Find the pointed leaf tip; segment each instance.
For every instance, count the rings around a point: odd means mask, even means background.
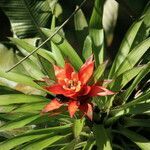
[[[68,109],[71,119],[73,117],[79,106],[78,107],[78,102],[76,101],[71,100],[68,105]]]
[[[55,110],[61,107],[63,104],[58,101],[57,99],[53,99],[51,102],[46,105],[42,111],[42,113],[45,113],[50,111]]]
[[[93,118],[93,107],[92,103],[85,103],[87,104],[80,105],[79,109],[85,114],[83,115],[86,115],[92,122]]]
[[[96,85],[92,86],[92,88],[90,92],[90,96],[93,96],[91,97],[96,96],[104,96],[116,94],[116,93],[113,92],[109,90],[104,87],[100,86],[94,86]]]
[[[92,61],[93,59],[93,55],[91,55],[82,66],[79,72],[79,76],[80,80],[82,83],[82,84],[86,84],[92,75],[94,70],[94,62]]]

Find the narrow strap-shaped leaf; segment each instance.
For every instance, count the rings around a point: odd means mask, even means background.
[[[51,80],[55,80],[55,74],[53,64],[47,60],[43,57],[39,55],[38,56],[44,71],[47,76],[48,74],[48,76]]]
[[[82,55],[85,61],[86,60],[92,55],[92,40],[90,36],[88,35],[85,40],[84,43],[82,53]]]
[[[14,120],[0,127],[0,131],[6,131],[18,128],[20,128],[28,124],[33,121],[39,117],[39,115],[33,115],[35,116],[22,117],[16,120]]]
[[[148,150],[150,147],[150,141],[141,135],[137,133],[130,130],[124,128],[120,128],[119,132],[128,138],[133,142],[140,148],[143,150]]]
[[[27,113],[35,113],[40,114],[41,110],[43,109],[46,104],[48,104],[48,102],[43,101],[45,102],[40,102],[36,103],[38,102],[34,103],[24,104],[20,106],[14,110],[13,109],[12,113],[17,113],[19,112],[24,113],[22,112]]]
[[[0,95],[7,94],[20,94],[22,93],[14,89],[10,89],[13,87],[8,87],[4,85],[5,86],[1,85],[0,86]],[[1,84],[3,84],[2,82]],[[1,79],[1,81],[2,81],[2,80]]]
[[[150,71],[150,61],[141,71],[138,75],[134,80],[132,84],[130,86],[126,91],[124,94],[124,96],[125,102],[127,100],[135,88],[138,84]]]
[[[115,74],[114,72],[114,76],[117,76],[130,69],[139,61],[144,54],[149,48],[150,46],[150,38],[148,38],[142,42],[135,47],[127,56],[121,64],[116,72]]]
[[[110,45],[113,39],[114,33],[113,34],[116,25],[118,14],[118,5],[117,1],[111,0],[107,0],[106,2],[105,0],[103,15],[103,26],[106,34],[107,44],[108,45]]]
[[[26,142],[34,140],[45,136],[46,135],[40,134],[42,135],[38,135],[34,134],[36,135],[23,136],[18,138],[18,137],[13,138],[5,141],[5,142],[0,143],[0,150],[10,150],[15,147],[20,145]],[[50,133],[49,133],[47,134],[52,134]]]
[[[124,122],[124,127],[145,127],[150,128],[150,119],[137,119],[129,118],[125,118],[123,122]]]
[[[150,9],[149,5],[146,10],[144,12],[142,16],[135,22],[133,24],[129,29],[126,34],[122,42],[118,52],[112,66],[109,74],[109,78],[112,78],[114,74],[117,70],[121,64],[127,56],[129,52],[133,50],[135,47],[136,46],[144,40],[149,36],[149,32],[150,28],[149,27],[150,21],[149,17],[150,13],[149,14]]]
[[[128,81],[131,81],[134,77],[138,75],[141,70],[145,67],[145,65],[143,66],[135,67],[131,69],[126,71],[117,77],[111,82],[113,83],[110,83],[109,87],[115,91],[119,91],[121,89],[128,83],[130,82]]]
[[[79,45],[79,48],[82,49],[85,38],[87,36],[88,32],[88,25],[85,17],[84,14],[81,9],[79,10],[78,11],[74,16],[74,21],[76,33]]]
[[[83,142],[81,142],[76,145],[75,144],[75,149],[80,149],[84,147],[86,143],[85,141]]]
[[[40,96],[25,95],[23,94],[8,94],[4,95],[0,95],[0,105],[5,105],[16,104],[27,103],[40,102],[44,101],[42,102],[46,101],[48,102],[49,100],[44,97]]]
[[[58,66],[64,67],[65,62],[62,54],[58,47],[51,41],[51,48],[53,56]],[[56,22],[55,16],[52,17],[51,26],[51,30],[55,30],[55,26]]]
[[[32,150],[39,149],[37,150],[42,150],[47,147],[59,140],[63,138],[63,136],[62,135],[50,136],[52,135],[48,135],[46,136],[41,138],[33,142],[32,142],[26,146],[21,149],[24,150],[30,150],[28,149]]]
[[[36,80],[34,78],[21,74],[13,72],[6,73],[6,72],[0,70],[0,77],[13,81],[26,85],[28,85],[35,88],[42,90],[44,89],[42,88],[33,81],[34,80]]]
[[[84,30],[83,29],[88,27],[88,25],[84,14],[82,10],[80,8],[78,11],[74,16],[75,29],[78,31]]]
[[[71,128],[72,124],[66,124],[68,125],[64,125],[52,127],[40,129],[37,129],[29,132],[21,135],[17,137],[19,137],[31,135],[40,134],[38,135],[42,134],[45,134],[49,132],[50,134],[50,132],[54,133],[52,132],[57,133],[63,133],[63,135],[66,131],[70,132],[71,130]]]
[[[71,63],[75,68],[75,69],[79,70],[79,69],[83,63],[82,61],[76,52],[72,47],[67,41],[67,40],[62,37],[58,34],[56,34],[52,39],[52,40],[57,47],[59,48],[62,53],[66,58],[67,60],[68,58]],[[42,28],[43,33],[48,37],[52,36],[53,35],[53,31],[45,28]]]
[[[149,102],[150,98],[150,91],[148,91],[146,92],[137,98],[133,100],[132,101],[127,103],[123,105],[118,108],[111,110],[110,113],[113,117],[110,117],[106,122],[107,124],[111,123],[119,118],[120,116],[128,114],[141,114],[149,111],[150,109],[150,104],[149,106],[150,100]]]
[[[128,54],[130,50],[132,44],[141,25],[143,20],[138,20],[140,21],[135,22],[129,29],[124,38],[119,49],[114,61],[109,74],[109,78],[112,78],[114,74],[117,70],[120,65],[126,57]],[[128,39],[130,40],[127,40]]]
[[[85,122],[84,118],[82,119],[76,119],[74,120],[73,129],[74,136],[75,138],[79,138],[79,137],[84,125],[84,120]]]
[[[34,1],[26,0],[10,0],[4,1],[6,0],[1,0],[0,2],[0,6],[4,11],[9,18],[10,20],[13,31],[17,36],[21,37],[25,37],[37,34],[37,33],[43,37],[43,33],[41,31],[40,27],[44,27],[47,23],[51,14],[50,12],[46,12],[52,10],[50,9],[47,1],[38,1],[32,0]]]
[[[59,150],[72,150],[70,149],[74,150],[75,148],[75,144],[76,146],[77,140],[75,139],[73,140],[64,147]]]
[[[24,68],[28,74],[26,75],[30,75],[29,76],[34,78],[38,80],[42,78],[44,75],[42,72],[41,68],[39,66],[38,61],[37,64],[35,63],[30,59],[29,59],[25,61],[21,64]],[[22,59],[22,57],[16,56],[16,59],[18,59],[18,61]]]
[[[64,67],[65,62],[62,54],[58,47],[52,42],[51,43],[52,53],[55,60],[58,66],[63,67]]]
[[[103,74],[107,65],[108,61],[106,61],[104,62],[97,67],[96,71],[95,71],[93,76],[94,80],[94,83],[97,83],[99,81]]]
[[[6,113],[10,112],[16,108],[18,106],[12,105],[1,105],[0,108],[0,113]]]
[[[96,142],[95,141],[94,137],[92,136],[90,136],[86,143],[86,144],[82,150],[92,150],[92,149]]]
[[[44,136],[49,135],[54,136],[55,134],[62,133],[64,134],[66,131],[71,131],[67,129],[70,128],[71,124],[67,124],[69,125],[66,125],[54,127],[44,129],[40,129],[34,130],[29,132],[13,138],[9,139],[4,142],[0,143],[0,150],[8,150],[13,148],[18,145],[20,145],[26,142],[33,140],[38,139],[42,137],[46,137]]]
[[[17,45],[25,50],[29,53],[31,53],[34,49],[35,51],[36,47],[26,42],[25,40],[16,38],[10,38],[11,41]],[[52,53],[51,52],[46,50],[42,48],[39,48],[37,52],[37,54],[41,55],[43,57],[49,61],[52,62],[54,62]],[[32,55],[36,57],[38,55],[34,54]]]
[[[94,124],[93,129],[94,135],[96,139],[96,144],[99,150],[112,150],[112,149],[109,137],[108,138],[107,132],[103,125],[100,125]]]
[[[117,109],[111,110],[114,111],[115,111],[123,109],[134,105],[143,101],[150,99],[150,91],[147,91],[145,92],[135,99],[134,99],[127,103],[121,106]]]
[[[148,113],[150,112],[150,98],[149,100],[145,100],[144,103],[138,103],[134,105],[126,107],[123,109],[117,110],[119,111],[114,111],[113,114],[114,117],[117,117],[129,114],[135,114],[133,115],[137,114],[141,114]]]
[[[103,11],[103,7],[104,1],[102,0],[95,0],[95,1],[93,9],[92,15],[90,19],[89,30],[89,34],[92,39],[92,49],[94,53],[96,66],[100,65],[99,64],[103,62],[104,58],[104,32],[102,26],[102,21]]]

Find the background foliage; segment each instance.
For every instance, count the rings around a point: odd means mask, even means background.
[[[70,20],[67,25],[52,38],[46,45],[42,47],[32,56],[10,72],[6,73],[7,69],[34,50],[42,41],[51,36],[61,23],[68,18],[77,5],[80,6],[81,0],[77,1],[38,0],[12,0],[0,0],[0,6],[3,17],[7,17],[7,21],[9,21],[11,28],[7,26],[5,34],[3,33],[1,38],[0,53],[0,146],[0,150],[19,149],[27,150],[34,149],[57,149],[67,150],[74,149],[81,149],[85,150],[96,149],[112,150],[135,149],[149,150],[150,145],[149,138],[149,132],[150,122],[149,118],[150,104],[149,73],[150,69],[149,55],[150,40],[149,36],[150,26],[150,4],[146,1],[136,1],[132,2],[128,0],[121,1],[117,0],[118,3],[112,0],[104,1],[99,0],[91,1],[87,1],[83,7],[74,15],[74,19]],[[87,118],[79,119],[71,119],[67,112],[56,116],[51,114],[41,115],[40,113],[43,108],[50,100],[53,97],[43,89],[35,80],[39,80],[43,77],[48,76],[51,80],[55,79],[52,63],[62,67],[66,59],[78,70],[82,63],[94,52],[95,60],[95,71],[91,82],[95,82],[105,79],[112,79],[112,81],[107,87],[111,90],[117,92],[115,96],[99,97],[95,97],[92,101],[96,106],[94,110],[94,119],[90,122]],[[9,36],[9,40],[6,40],[6,36]],[[104,61],[109,58],[109,62]]]

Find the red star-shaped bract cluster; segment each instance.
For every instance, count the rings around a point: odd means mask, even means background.
[[[67,101],[60,100],[56,98],[46,105],[42,111],[44,113],[52,111],[58,109],[63,106],[65,105],[66,106],[67,105],[70,116],[71,117],[73,117],[77,110],[79,110],[91,120],[92,120],[93,114],[93,106],[91,102],[91,97],[98,96],[102,96],[111,95],[115,93],[111,91],[102,86],[98,86],[97,84],[92,85],[88,85],[89,80],[93,74],[94,69],[94,65],[93,56],[91,56],[91,57],[87,59],[85,63],[80,68],[79,72],[76,72],[72,65],[69,63],[65,63],[64,69],[58,66],[54,66],[55,74],[57,80],[56,81],[54,85],[43,87],[47,90],[52,93],[56,95],[62,95],[67,98]]]

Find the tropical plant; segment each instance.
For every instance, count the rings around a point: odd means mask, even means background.
[[[1,83],[0,100],[0,150],[7,150],[11,149],[20,150],[40,150],[45,149],[49,150],[54,149],[69,150],[73,149],[92,150],[96,149],[101,150],[109,150],[113,149],[118,150],[136,149],[149,150],[150,144],[147,133],[150,126],[149,114],[150,108],[150,90],[148,86],[148,76],[150,69],[150,63],[148,59],[145,59],[150,46],[149,30],[150,32],[150,7],[149,2],[140,18],[136,20],[129,29],[124,38],[121,44],[114,62],[106,61],[105,57],[104,32],[102,24],[103,8],[103,1],[95,0],[91,17],[89,23],[81,9],[77,11],[74,17],[75,27],[82,49],[82,53],[80,56],[67,40],[65,36],[61,31],[56,33],[57,28],[55,24],[55,15],[52,16],[51,29],[37,27],[42,35],[41,38],[45,39],[54,36],[47,43],[47,47],[38,47],[38,44],[39,38],[30,39],[10,38],[11,44],[13,43],[17,51],[14,55],[15,59],[15,63],[33,51],[38,48],[37,52],[21,63],[13,70],[6,73],[4,69],[0,69],[0,79]],[[81,105],[81,99],[85,102],[83,107],[77,105],[72,99],[80,98],[77,100]],[[12,4],[8,10],[5,4],[4,10],[7,14],[16,5]],[[68,107],[70,114],[62,107],[62,101],[64,105],[69,105]],[[77,81],[72,77],[75,72],[79,72]],[[12,86],[7,86],[7,82],[16,83]],[[32,29],[27,24],[28,31],[35,28],[33,23]],[[59,82],[59,87],[54,87],[55,83]],[[68,104],[68,96],[71,100],[72,104]],[[9,19],[13,21],[15,13]],[[25,32],[24,28],[21,28],[23,34],[29,32]],[[28,12],[32,14],[34,8],[30,7],[32,11]],[[87,86],[83,89],[82,84]],[[11,2],[16,4],[17,0]],[[37,2],[33,1],[35,7]],[[58,111],[54,109],[61,107]],[[94,62],[91,56],[94,55]],[[22,21],[26,20],[23,16]],[[40,1],[44,3],[48,1]],[[32,20],[40,19],[40,17]],[[61,90],[57,89],[61,86]],[[65,92],[69,89],[69,93]],[[82,90],[82,93],[77,93]],[[62,93],[62,87],[64,88]]]

